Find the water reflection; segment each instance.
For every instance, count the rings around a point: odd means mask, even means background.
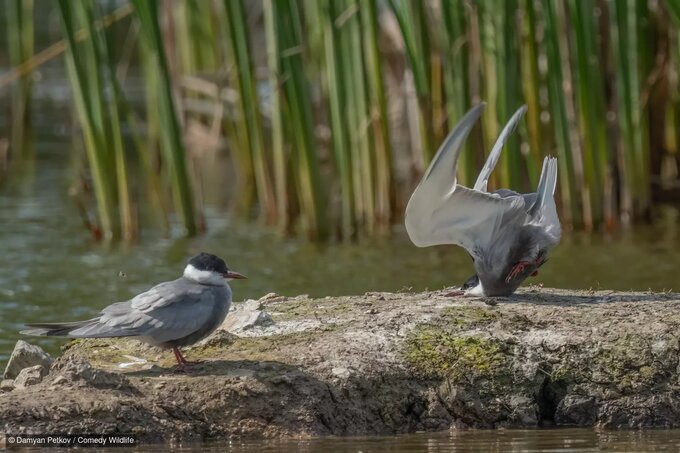
[[[434,453],[452,452],[461,453],[530,453],[551,452],[560,453],[577,452],[581,453],[600,452],[627,452],[680,451],[680,430],[614,431],[599,431],[591,429],[551,429],[517,430],[468,430],[433,433],[422,433],[391,436],[344,438],[332,437],[304,440],[246,441],[225,441],[218,443],[191,443],[176,445],[173,451],[188,452],[209,452],[260,453],[288,451],[303,453],[329,452],[340,453],[372,453],[376,452],[395,453],[425,452]],[[166,451],[167,446],[145,446],[144,451]]]

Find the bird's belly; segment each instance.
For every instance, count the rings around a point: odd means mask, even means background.
[[[216,311],[209,321],[194,332],[179,338],[162,342],[154,342],[153,339],[147,339],[146,341],[159,347],[169,348],[189,346],[194,344],[209,336],[211,334],[222,324],[228,313],[230,304],[226,304],[224,308]]]

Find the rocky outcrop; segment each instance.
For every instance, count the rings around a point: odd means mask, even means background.
[[[239,332],[218,331],[208,340],[185,351],[187,359],[202,361],[185,373],[176,373],[171,353],[151,348],[129,339],[72,341],[38,384],[13,386],[0,395],[0,432],[113,432],[138,434],[142,441],[214,438],[384,434],[463,427],[599,426],[606,428],[680,427],[680,294],[561,291],[537,287],[525,289],[512,297],[494,299],[495,306],[482,299],[444,297],[445,292],[409,293],[370,293],[363,296],[316,299],[272,297],[237,307],[239,317],[225,322]]]
[[[8,362],[2,379],[15,379],[23,369],[30,367],[39,365],[48,371],[53,362],[52,357],[36,345],[32,345],[23,340],[18,340]]]

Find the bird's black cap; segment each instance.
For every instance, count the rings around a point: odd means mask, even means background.
[[[207,271],[211,271],[216,272],[222,274],[226,274],[228,271],[225,261],[215,255],[208,253],[203,252],[191,258],[188,263],[198,270]]]
[[[462,285],[461,289],[463,290],[467,290],[476,287],[479,283],[479,278],[477,274],[476,274],[467,279],[467,281]]]

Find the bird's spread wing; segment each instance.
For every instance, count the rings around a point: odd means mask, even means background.
[[[525,105],[517,110],[505,126],[496,141],[473,187],[476,190],[486,192],[490,176],[498,161],[502,150],[506,142],[515,129],[527,110],[527,106]]]
[[[534,203],[529,207],[528,212],[532,223],[539,224],[549,233],[556,238],[559,238],[561,234],[561,229],[554,199],[554,194],[557,178],[557,159],[553,157],[545,157]]]
[[[504,217],[511,215],[524,215],[524,199],[520,196],[503,197],[472,189],[456,184],[456,164],[464,141],[483,110],[485,104],[480,104],[471,109],[456,126],[442,144],[420,183],[412,195],[406,209],[405,222],[407,231],[413,243],[420,247],[442,244],[458,244],[474,254],[475,248],[489,242],[503,222]]]
[[[480,103],[468,111],[464,116],[447,136],[432,160],[421,181],[415,193],[422,187],[427,191],[431,190],[440,193],[451,190],[452,184],[455,184],[455,175],[457,163],[464,142],[485,108],[486,103]]]
[[[502,198],[485,192],[480,192],[456,184],[449,193],[437,199],[430,198],[424,201],[426,206],[407,208],[406,221],[407,230],[413,243],[420,247],[443,244],[453,244],[460,245],[474,255],[477,248],[489,244],[507,217],[514,215],[523,215],[524,201],[522,197],[516,196]],[[413,202],[419,204],[417,200],[412,197],[409,206]]]

